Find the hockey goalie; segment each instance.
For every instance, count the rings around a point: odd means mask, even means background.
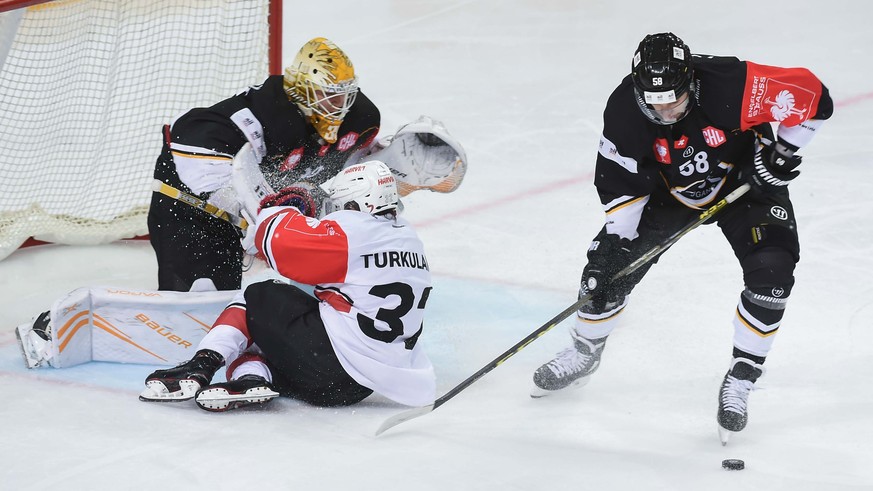
[[[91,361],[169,365],[174,365],[191,357],[193,350],[238,290],[216,291],[210,279],[203,278],[196,281],[190,292],[152,291],[100,286],[80,288],[57,300],[48,311],[17,327],[16,334],[28,368],[44,367],[63,368]],[[427,116],[421,116],[417,120],[401,126],[396,133],[379,139],[360,160],[380,160],[388,166],[396,179],[398,194],[402,197],[420,189],[449,194],[460,186],[467,169],[467,157],[463,148],[442,123]],[[248,144],[234,158],[233,188],[246,191],[232,194],[231,199],[240,201],[236,210],[254,209],[279,200],[296,206],[309,216],[320,217],[325,214],[324,203],[327,195],[321,187],[302,182],[282,187],[277,193],[259,170],[259,160]]]

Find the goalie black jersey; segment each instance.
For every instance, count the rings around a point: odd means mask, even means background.
[[[633,83],[629,74],[610,96],[604,114],[604,126],[597,155],[595,185],[608,216],[606,229],[623,237],[634,238],[640,215],[649,195],[658,187],[666,186],[674,198],[690,208],[704,209],[740,185],[738,167],[752,164],[755,146],[756,129],[772,136],[771,123],[779,123],[779,136],[787,136],[790,143],[800,147],[810,140],[816,125],[809,120],[826,120],[832,112],[832,102],[827,89],[811,72],[802,68],[782,68],[760,65],[730,57],[694,56],[694,75],[697,91],[694,107],[685,118],[670,126],[652,124],[642,113],[636,102]]]
[[[263,84],[252,87],[210,107],[192,109],[177,118],[170,127],[170,147],[179,177],[195,193],[211,192],[230,183],[233,156],[249,141],[261,159],[261,168],[269,183],[276,189],[298,181],[310,181],[318,185],[338,173],[350,157],[370,146],[378,133],[380,125],[380,113],[374,104],[360,91],[338,131],[336,143],[330,144],[322,140],[296,104],[289,100],[283,88],[283,75],[275,75],[267,78]]]

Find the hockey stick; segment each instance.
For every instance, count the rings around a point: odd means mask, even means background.
[[[581,296],[578,300],[496,358],[481,369],[442,396],[435,400],[433,404],[408,410],[386,419],[376,432],[376,436],[399,424],[431,412],[454,397],[486,374],[491,371],[516,354],[533,341],[540,337],[567,318],[589,300],[590,294]],[[632,273],[655,258],[677,242],[680,238],[710,219],[729,204],[735,201],[751,189],[749,184],[743,184],[724,198],[700,214],[697,220],[688,224],[651,249],[613,276],[612,281],[622,278]]]
[[[204,200],[180,190],[163,182],[158,179],[154,179],[152,185],[152,190],[203,211],[215,217],[228,222],[242,231],[246,230],[248,226],[247,221],[243,218],[229,213]]]

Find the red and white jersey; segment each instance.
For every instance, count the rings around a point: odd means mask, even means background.
[[[276,207],[260,214],[255,245],[272,268],[287,278],[315,286],[315,295],[321,301],[320,313],[335,352],[345,371],[360,384],[399,403],[415,406],[431,404],[435,398],[435,378],[432,365],[417,341],[422,331],[425,304],[432,287],[428,264],[420,239],[406,220],[375,216],[357,211],[340,211],[329,214],[321,220],[305,217],[294,207]]]

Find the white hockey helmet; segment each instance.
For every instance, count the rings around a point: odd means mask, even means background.
[[[397,210],[399,201],[396,182],[390,168],[383,162],[376,160],[372,160],[353,165],[340,172],[329,185],[328,192],[330,198],[327,211],[354,210],[365,212],[375,215]]]
[[[322,37],[317,37],[304,44],[295,57],[291,65],[286,68],[284,78],[284,87],[289,98],[300,106],[322,138],[329,143],[334,143],[337,139],[338,129],[354,102],[358,91],[358,82],[352,62],[344,52],[331,41]]]

